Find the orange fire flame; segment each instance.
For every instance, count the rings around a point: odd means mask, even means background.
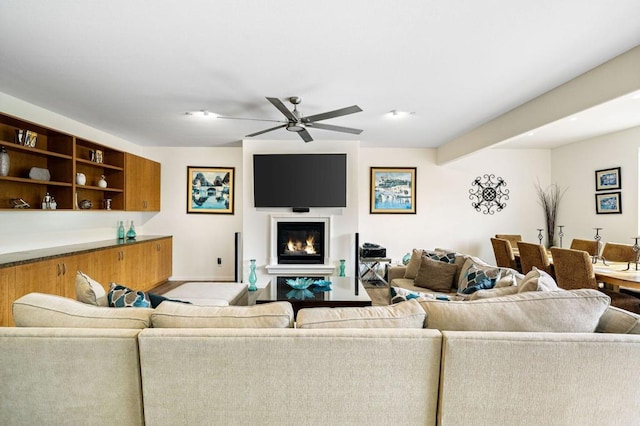
[[[316,254],[314,247],[314,236],[308,236],[305,242],[288,240],[287,245],[287,250],[291,252],[303,252],[303,251],[307,254],[311,255]]]

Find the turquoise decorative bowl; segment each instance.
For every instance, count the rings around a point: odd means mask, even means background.
[[[300,290],[306,289],[315,283],[315,280],[311,278],[297,278],[295,279],[290,279],[286,280],[286,284],[293,288],[293,289]]]

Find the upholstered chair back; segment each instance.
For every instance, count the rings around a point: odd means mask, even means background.
[[[597,250],[598,252],[598,243],[594,240],[573,239],[570,248],[575,250],[579,250],[586,251],[590,256],[594,256],[598,255]]]
[[[602,251],[602,256],[606,261],[619,262],[635,262],[635,253],[632,245],[606,242]]]
[[[540,244],[521,242],[517,242],[521,267],[523,275],[529,272],[535,267],[546,272],[552,276],[554,276],[554,269],[550,263],[545,247]]]
[[[566,290],[586,288],[597,289],[598,287],[593,268],[592,262],[588,253],[584,250],[568,249],[553,247],[549,250],[551,250],[555,272],[555,276],[558,286]]]
[[[495,238],[491,238],[491,241],[497,266],[502,267],[513,268],[511,269],[519,270],[511,245],[509,241],[505,239]]]
[[[521,235],[513,234],[497,234],[496,233],[495,238],[508,240],[510,243],[512,248],[515,249],[517,248],[517,243],[518,241],[522,241],[522,239]]]

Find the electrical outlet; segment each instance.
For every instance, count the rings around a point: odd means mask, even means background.
[[[217,259],[217,265],[220,266],[222,265],[222,259],[223,258],[219,257]]]

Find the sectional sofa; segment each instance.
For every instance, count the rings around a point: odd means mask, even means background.
[[[162,302],[156,309],[100,307],[52,295],[31,293],[15,301],[13,311],[18,328],[0,328],[0,410],[3,424],[138,425],[214,424],[219,425],[265,424],[444,425],[637,424],[640,374],[634,364],[640,357],[640,316],[608,306],[608,296],[589,290],[570,292],[534,291],[489,299],[463,302],[419,299],[388,306],[360,308],[318,308],[301,310],[294,325],[292,307],[285,302],[244,307],[193,306],[175,302]],[[500,331],[470,331],[479,328]]]

